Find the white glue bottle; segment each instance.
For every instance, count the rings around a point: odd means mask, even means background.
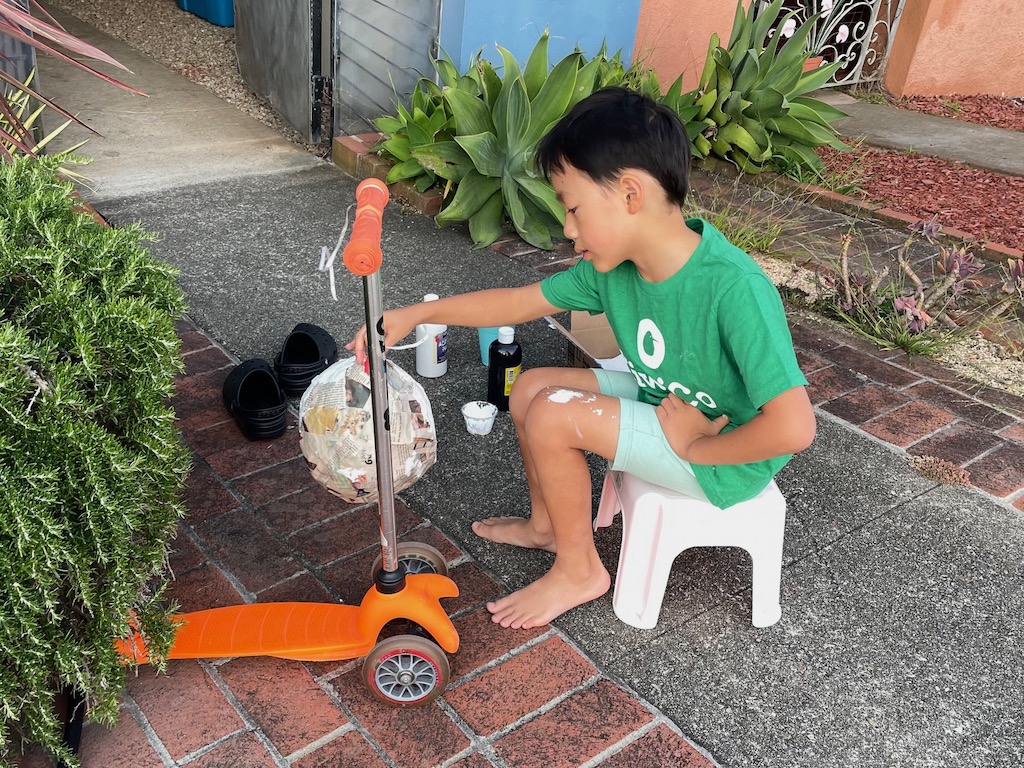
[[[438,378],[447,372],[447,324],[422,324],[416,326],[416,371],[421,376],[429,378]],[[430,293],[423,297],[424,302],[435,301],[439,298],[437,294]]]

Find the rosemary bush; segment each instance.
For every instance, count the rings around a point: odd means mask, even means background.
[[[51,754],[76,764],[61,744],[61,725],[54,711],[54,692],[74,688],[86,696],[91,719],[113,723],[126,671],[114,647],[114,638],[126,635],[132,619],[162,655],[174,636],[168,609],[161,605],[166,548],[183,511],[179,498],[189,467],[189,455],[174,424],[174,413],[167,403],[182,365],[175,323],[185,308],[174,269],[150,257],[142,243],[153,238],[138,225],[109,229],[78,208],[70,185],[56,174],[67,155],[0,162],[0,573],[0,764],[8,767],[25,742],[38,742]]]

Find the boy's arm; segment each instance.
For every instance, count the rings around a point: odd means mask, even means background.
[[[693,464],[716,465],[749,463],[798,452],[810,446],[815,434],[815,416],[804,386],[798,386],[781,393],[764,404],[759,415],[742,425],[725,433],[720,433],[729,421],[724,415],[712,421],[696,408],[686,403],[672,393],[656,408],[659,421],[672,449],[683,459]]]
[[[541,291],[540,282],[523,287],[483,290],[416,304],[384,312],[385,346],[390,348],[412,332],[416,325],[427,323],[439,323],[458,326],[483,327],[518,324],[536,319],[562,310],[548,303]],[[362,364],[365,356],[366,340],[366,330],[364,325],[345,348],[354,351],[357,363]]]

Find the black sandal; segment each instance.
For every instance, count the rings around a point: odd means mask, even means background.
[[[274,362],[274,368],[281,386],[288,396],[300,396],[309,385],[313,378],[323,372],[335,359],[338,349],[335,340],[325,329],[310,323],[299,323],[294,328]]]
[[[224,403],[239,425],[245,436],[251,440],[275,439],[286,431],[285,419],[288,403],[271,365],[264,359],[250,359],[235,367],[225,380],[222,391]]]

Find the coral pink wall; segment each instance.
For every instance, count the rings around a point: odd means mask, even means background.
[[[723,46],[728,42],[736,7],[734,0],[642,0],[634,49],[634,61],[641,61],[655,70],[663,88],[667,88],[681,73],[685,73],[684,91],[696,87],[706,56],[709,41],[712,33],[719,33]]]
[[[886,69],[885,87],[896,95],[1001,94],[1024,97],[1024,13],[1021,0],[906,0]],[[684,89],[696,87],[712,32],[717,32],[726,45],[736,9],[735,0],[642,0],[633,57],[655,70],[664,88],[684,71]]]
[[[885,88],[896,95],[1003,94],[1010,96],[1024,96],[1024,57],[1020,54],[1024,39],[1024,17],[1020,0],[906,0],[885,75]]]

